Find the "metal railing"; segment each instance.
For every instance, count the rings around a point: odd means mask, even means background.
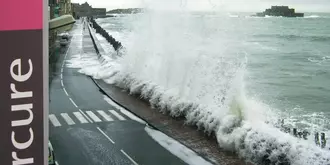
[[[104,37],[113,47],[116,51],[117,51],[123,47],[121,43],[122,42],[116,41],[116,39],[110,35],[109,34],[106,30],[105,30],[99,25],[97,23],[93,18],[91,18],[89,19],[92,24],[92,26],[96,31],[96,33],[98,33]]]

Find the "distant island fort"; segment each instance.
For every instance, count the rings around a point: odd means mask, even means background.
[[[253,16],[261,17],[270,16],[274,16],[291,17],[304,17],[304,13],[295,13],[295,9],[290,8],[287,6],[273,6],[269,9],[264,10],[266,11],[259,13],[255,13],[257,14]]]

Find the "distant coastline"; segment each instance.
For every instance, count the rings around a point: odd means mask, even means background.
[[[143,9],[141,8],[128,8],[126,9],[116,9],[110,10],[105,13],[109,14],[134,14],[142,12]]]
[[[132,14],[144,12],[142,11],[145,9],[141,8],[117,8],[119,9],[115,9],[109,10],[105,13],[110,14]],[[250,11],[228,11],[226,12],[235,13],[246,13],[251,15],[257,13],[261,11],[256,10],[252,10]],[[306,15],[311,14],[318,14],[316,13],[323,14],[330,14],[330,10],[329,12],[323,11],[300,11],[302,12],[306,14]],[[209,12],[213,13],[217,11],[191,11],[194,12],[204,12],[208,13]]]

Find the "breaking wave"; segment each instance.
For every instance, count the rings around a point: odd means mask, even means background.
[[[95,55],[85,55],[80,58],[73,59],[81,68],[80,72],[90,75],[98,79],[104,79],[107,83],[114,84],[129,91],[130,94],[138,94],[144,99],[149,101],[151,106],[174,117],[184,117],[188,125],[195,125],[201,130],[208,134],[215,134],[220,148],[235,152],[241,157],[259,164],[270,164],[321,165],[330,164],[330,153],[316,146],[313,142],[298,139],[289,134],[283,132],[276,127],[276,123],[281,116],[271,107],[256,98],[249,97],[245,92],[244,76],[246,71],[247,55],[243,52],[233,52],[227,46],[230,36],[226,36],[226,32],[219,31],[214,19],[204,20],[202,18],[190,17],[189,13],[174,14],[154,12],[147,12],[134,22],[135,26],[133,30],[134,35],[129,36],[130,43],[127,42],[125,55],[115,60],[106,55],[102,56],[101,63]]]
[[[326,62],[330,61],[330,56],[326,56],[319,58],[313,57],[309,57],[308,60],[309,61],[313,63],[320,64],[322,64]]]
[[[322,16],[316,15],[312,15],[308,16],[303,17],[305,18],[320,18]]]

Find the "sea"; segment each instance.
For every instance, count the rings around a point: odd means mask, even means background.
[[[261,161],[257,156],[267,151],[267,147],[281,143],[280,147],[273,149],[271,161],[278,163],[282,161],[276,155],[280,157],[282,150],[287,156],[290,164],[329,164],[330,152],[330,144],[322,149],[314,144],[314,132],[324,132],[329,144],[330,141],[330,13],[305,13],[305,17],[299,18],[271,17],[253,17],[251,13],[195,12],[179,11],[175,12],[161,11],[149,11],[144,13],[134,14],[119,14],[109,18],[95,19],[101,26],[123,46],[121,56],[115,61],[121,66],[118,70],[124,73],[117,79],[116,84],[126,75],[132,78],[133,83],[124,86],[133,90],[137,88],[137,82],[151,84],[158,89],[147,97],[152,102],[155,98],[160,100],[158,104],[177,104],[173,97],[179,100],[184,104],[192,103],[202,107],[192,114],[185,116],[189,122],[203,125],[205,129],[212,129],[218,132],[218,142],[222,148],[236,151],[240,155],[256,162]],[[311,133],[307,142],[281,132],[283,126],[290,128],[296,128],[300,130],[306,130]],[[98,34],[98,39],[106,51],[105,55],[113,54],[115,50]],[[235,121],[226,114],[231,114],[242,121],[240,126],[234,126]],[[243,143],[252,148],[240,148],[238,143]],[[266,139],[261,140],[254,136],[256,134]],[[254,147],[266,140],[267,144]],[[232,128],[230,132],[224,133],[226,128]],[[143,88],[138,91],[151,90],[151,88]],[[283,144],[289,144],[285,149]],[[279,128],[279,121],[283,122]],[[215,118],[219,123],[214,123]],[[206,114],[211,114],[209,118]]]

